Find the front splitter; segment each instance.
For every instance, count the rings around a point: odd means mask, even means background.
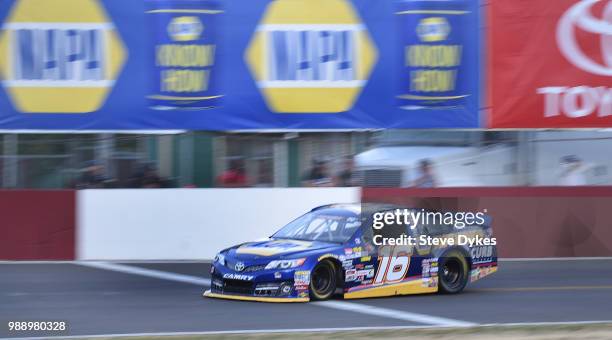
[[[311,300],[308,298],[283,298],[265,297],[245,296],[233,295],[213,293],[212,294],[211,290],[208,290],[203,293],[204,297],[224,299],[234,300],[263,302],[280,303],[307,302]]]

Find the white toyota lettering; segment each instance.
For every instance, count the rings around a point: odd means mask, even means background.
[[[612,88],[604,87],[592,87],[584,86],[572,87],[552,86],[537,89],[537,94],[544,94],[544,117],[554,117],[564,113],[567,117],[574,118],[584,117],[596,112],[599,117],[606,117],[612,115]]]

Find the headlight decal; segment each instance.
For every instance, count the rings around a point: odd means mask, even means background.
[[[275,260],[270,262],[265,268],[266,269],[286,269],[295,268],[299,267],[305,262],[306,258],[300,258],[302,259],[280,260]]]
[[[219,253],[215,256],[214,261],[216,263],[218,263],[224,266],[225,266],[225,257],[222,253]]]

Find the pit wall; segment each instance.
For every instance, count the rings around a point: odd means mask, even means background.
[[[62,191],[22,191],[0,190],[0,260],[62,260],[75,258],[75,231],[76,193],[70,190]]]
[[[485,211],[492,218],[493,234],[497,239],[499,256],[507,258],[560,257],[589,257],[612,256],[612,187],[580,187],[572,188],[550,187],[536,188],[476,188],[418,189],[364,188],[362,195],[364,201],[394,203],[406,206],[445,211]]]
[[[246,189],[173,189],[151,190],[142,189],[130,190],[86,190],[78,192],[78,227],[77,257],[82,260],[153,260],[212,259],[219,250],[239,243],[267,237],[287,223],[317,206],[339,202],[347,203],[360,201],[360,188],[250,188]]]
[[[486,211],[493,219],[494,236],[498,238],[498,248],[500,257],[565,257],[612,256],[612,187],[551,188],[463,188],[441,189],[325,188],[178,189],[169,189],[54,191],[0,191],[0,260],[198,260],[211,259],[218,250],[235,244],[268,236],[285,224],[316,206],[337,202],[358,202],[362,196],[364,201],[396,203],[408,206],[451,211]]]

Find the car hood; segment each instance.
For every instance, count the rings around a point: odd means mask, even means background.
[[[314,241],[307,241],[283,239],[268,239],[263,241],[249,242],[232,248],[226,253],[232,258],[240,260],[268,260],[289,257],[300,254],[309,255],[323,251],[330,250],[335,248],[342,247],[339,244]]]

